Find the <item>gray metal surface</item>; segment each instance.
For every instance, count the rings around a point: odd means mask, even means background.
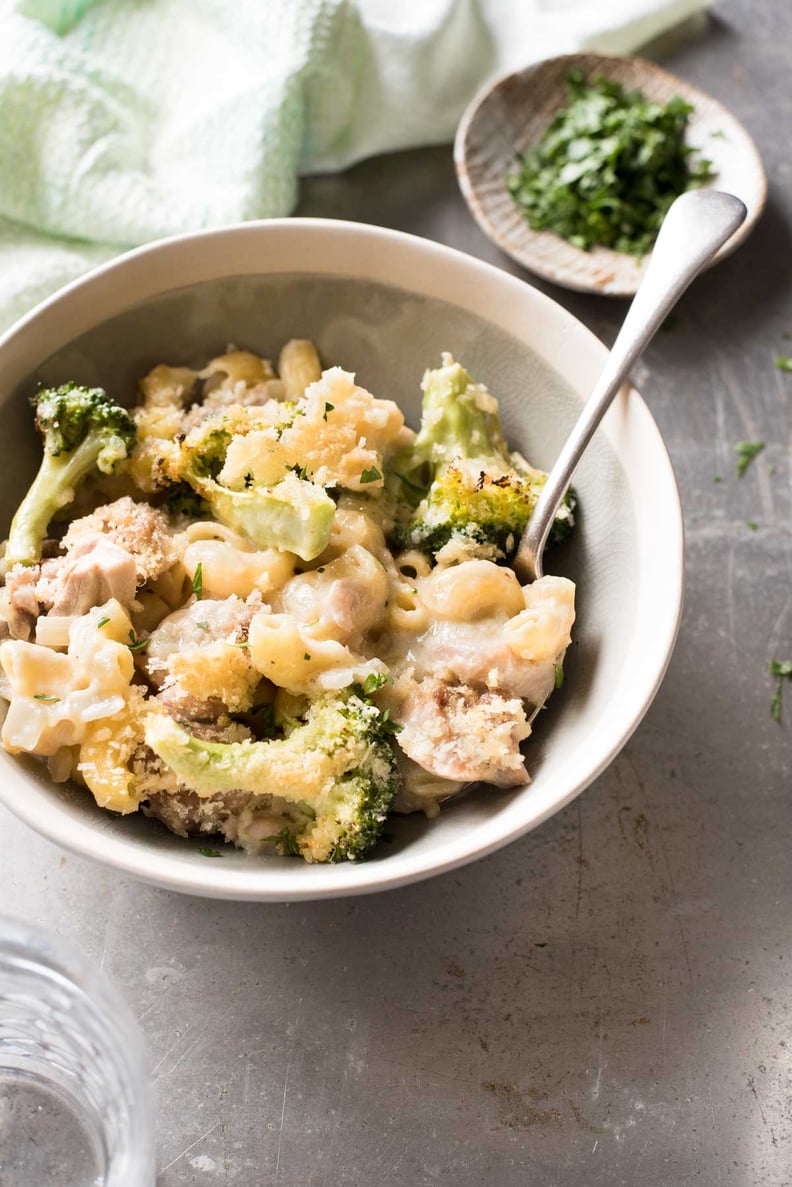
[[[0,903],[7,912],[48,925],[92,953],[126,994],[146,1031],[158,1066],[160,1187],[232,1184],[242,1187],[416,1187],[437,1182],[462,1187],[683,1187],[691,1184],[778,1187],[792,1183],[792,935],[792,685],[787,685],[783,724],[770,718],[769,657],[792,658],[792,507],[790,473],[792,378],[774,369],[772,356],[792,349],[792,168],[790,164],[792,8],[778,0],[721,0],[710,28],[663,47],[662,61],[726,102],[756,135],[771,178],[770,208],[746,247],[696,283],[680,304],[677,323],[654,341],[637,376],[669,445],[681,486],[688,527],[688,606],[674,660],[653,708],[619,759],[575,804],[508,850],[457,873],[387,896],[301,906],[246,906],[181,898],[140,885],[61,853],[0,811]],[[301,212],[376,221],[450,243],[517,272],[477,230],[456,191],[449,148],[403,154],[305,184]],[[609,341],[623,315],[623,305],[544,287]],[[735,476],[734,443],[765,438],[767,449],[740,481]]]

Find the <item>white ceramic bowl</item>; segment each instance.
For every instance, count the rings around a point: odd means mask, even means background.
[[[27,397],[39,385],[67,381],[101,383],[120,400],[133,401],[136,381],[154,362],[197,363],[224,348],[228,341],[270,354],[289,336],[313,337],[325,361],[356,370],[360,381],[379,395],[397,399],[416,423],[421,372],[449,349],[500,398],[506,434],[533,462],[548,469],[602,366],[606,350],[581,324],[548,297],[500,270],[437,244],[387,230],[336,221],[294,219],[251,224],[168,240],[130,253],[59,292],[0,339],[0,388],[7,445],[0,474],[0,531],[4,530],[40,458]],[[611,408],[577,473],[580,521],[573,542],[545,561],[548,572],[561,571],[578,582],[578,619],[563,686],[538,721],[527,748],[532,784],[510,792],[478,788],[447,805],[439,819],[396,818],[392,838],[368,863],[312,866],[280,858],[253,858],[225,847],[222,860],[208,860],[197,851],[199,843],[178,839],[144,816],[118,817],[99,810],[84,789],[53,784],[38,761],[0,754],[0,799],[30,826],[66,848],[163,887],[208,896],[256,900],[293,900],[363,893],[407,884],[482,857],[540,824],[579,794],[617,754],[646,711],[663,676],[677,632],[683,585],[683,528],[674,474],[657,428],[638,393],[625,390]]]

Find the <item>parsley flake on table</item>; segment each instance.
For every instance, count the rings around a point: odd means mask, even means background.
[[[770,708],[772,718],[780,723],[781,716],[783,683],[784,679],[792,680],[792,660],[781,660],[771,659],[769,666],[769,673],[776,678],[776,686]]]
[[[788,373],[792,373],[792,356],[781,355],[777,355],[774,360],[775,365],[778,370]]]
[[[199,847],[197,852],[201,855],[210,858],[218,858],[222,857],[222,853],[218,850],[207,847]]]
[[[580,71],[567,74],[568,104],[557,112],[537,146],[518,157],[517,169],[507,179],[507,186],[533,230],[551,230],[583,251],[599,245],[640,257],[651,249],[667,210],[677,196],[714,175],[709,160],[693,160],[684,135],[693,107],[676,95],[663,104],[646,98],[639,90],[626,91],[620,83],[599,77],[588,82]]]
[[[758,455],[762,453],[766,446],[765,441],[744,441],[736,444],[734,448],[737,456],[737,474],[739,478],[743,477],[746,470],[751,463]]]

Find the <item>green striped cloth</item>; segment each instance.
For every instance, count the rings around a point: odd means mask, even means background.
[[[127,247],[179,232],[289,213],[296,201],[299,173],[337,169],[377,152],[449,140],[465,103],[489,74],[545,56],[586,46],[624,52],[704,6],[706,0],[401,0],[105,0],[0,0],[0,330],[64,283]]]

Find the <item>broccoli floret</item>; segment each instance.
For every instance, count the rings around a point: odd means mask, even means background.
[[[146,730],[146,742],[182,781],[202,796],[235,790],[257,795],[279,797],[295,807],[299,822],[294,831],[277,838],[281,852],[298,853],[309,862],[333,862],[365,859],[381,835],[386,818],[400,782],[392,741],[393,723],[365,696],[351,690],[323,696],[310,704],[304,718],[286,722],[286,737],[271,740],[218,743],[197,739],[167,716],[151,717]]]
[[[212,518],[212,512],[209,505],[188,483],[181,481],[168,488],[162,507],[172,519],[204,520]]]
[[[114,403],[101,388],[86,388],[68,384],[55,389],[42,390],[34,399],[37,426],[43,437],[44,454],[40,469],[12,521],[5,557],[6,567],[17,563],[32,564],[40,559],[42,544],[50,522],[57,511],[74,500],[77,486],[93,471],[111,475],[128,456],[136,439],[135,425],[127,411]]]
[[[267,487],[259,487],[252,483],[242,490],[232,489],[218,481],[228,447],[235,432],[250,430],[250,423],[237,424],[237,417],[222,414],[208,417],[189,433],[182,443],[178,474],[208,505],[215,519],[229,527],[246,535],[259,547],[270,547],[293,552],[306,561],[313,559],[325,549],[329,541],[336,504],[322,487],[293,472],[288,472],[281,481]]]
[[[520,455],[509,451],[500,426],[497,402],[483,385],[475,384],[465,369],[446,354],[440,368],[426,372],[422,384],[424,394],[421,427],[410,449],[395,458],[390,467],[389,491],[410,507],[407,518],[395,529],[399,544],[434,555],[451,541],[459,541],[465,550],[499,560],[511,558],[532,513],[547,474],[530,466]],[[574,498],[570,491],[557,516],[550,539],[560,540],[572,529]]]

